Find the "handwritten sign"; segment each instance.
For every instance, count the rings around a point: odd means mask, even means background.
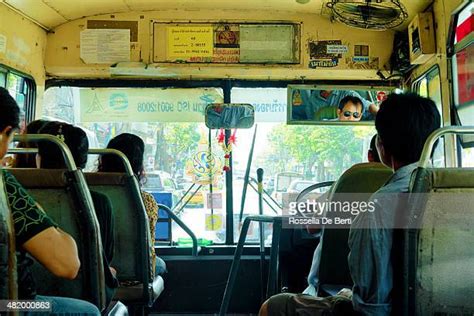
[[[212,57],[213,53],[213,26],[174,26],[167,28],[167,35],[168,47],[167,51],[168,59],[181,59],[186,60],[195,57]]]

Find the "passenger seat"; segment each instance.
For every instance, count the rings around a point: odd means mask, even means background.
[[[85,174],[90,189],[106,195],[111,201],[115,219],[115,243],[114,258],[110,265],[117,270],[117,277],[121,284],[117,290],[114,300],[119,300],[128,305],[151,306],[164,289],[164,282],[161,276],[156,276],[151,280],[151,269],[149,241],[150,236],[148,219],[136,178],[132,175],[121,173],[98,172]]]
[[[349,228],[332,228],[327,227],[323,228],[320,241],[321,245],[321,257],[318,274],[319,278],[318,296],[325,296],[335,295],[342,287],[351,288],[353,284],[350,273],[347,259],[349,252],[348,242]],[[363,198],[366,200],[386,182],[392,174],[392,170],[379,163],[361,163],[353,166],[342,174],[340,178],[335,182],[330,191],[329,201],[335,201],[342,198],[336,194],[347,193],[342,197],[347,198],[350,197],[349,193],[357,194],[356,198],[359,200]],[[329,213],[325,216],[339,216],[342,214]],[[355,215],[347,214],[347,217],[353,219]]]
[[[395,256],[394,271],[395,275],[394,280],[404,280],[404,282],[394,284],[394,309],[395,314],[420,315],[474,315],[474,235],[474,168],[431,168],[419,167],[413,175],[407,215],[411,229],[405,230],[399,230],[399,235],[394,240],[394,245],[398,250]]]

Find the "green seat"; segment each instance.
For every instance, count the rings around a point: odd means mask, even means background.
[[[338,118],[337,112],[338,108],[337,106],[324,106],[315,112],[313,119],[317,121],[326,120],[333,120]]]
[[[343,287],[351,287],[353,283],[350,274],[347,259],[349,252],[348,242],[349,228],[328,227],[324,227],[321,236],[321,257],[318,274],[319,278],[319,283],[318,294],[322,296],[332,295],[336,293]],[[350,199],[367,201],[373,193],[379,189],[389,178],[393,174],[391,170],[379,163],[361,163],[353,166],[342,174],[340,178],[335,182],[330,191],[329,201],[340,201]],[[349,214],[331,213],[327,213],[326,217],[340,217],[344,216],[348,218],[353,219],[356,215]],[[352,196],[349,194],[357,194]]]
[[[163,279],[158,275],[152,280],[150,274],[151,267],[149,242],[150,236],[148,219],[136,178],[132,175],[128,175],[124,173],[85,173],[86,181],[91,189],[106,195],[111,201],[114,213],[115,223],[115,237],[114,258],[110,265],[117,270],[117,277],[120,282],[131,281],[139,284],[128,286],[121,285],[117,290],[115,298],[127,304],[151,305],[164,289]],[[148,284],[144,288],[143,284]]]
[[[16,261],[14,227],[12,221],[11,212],[7,202],[7,199],[4,184],[4,179],[0,169],[0,300],[10,300],[17,299],[17,266]]]
[[[418,168],[414,173],[410,190],[409,207],[406,216],[410,229],[404,231],[402,243],[398,240],[398,247],[404,249],[400,252],[407,256],[397,263],[404,268],[394,272],[400,274],[394,278],[406,280],[405,284],[400,284],[397,290],[398,295],[396,305],[404,307],[403,313],[413,315],[470,315],[474,314],[474,252],[474,168]]]
[[[33,265],[32,270],[37,286],[37,294],[70,297],[88,300],[97,306],[101,310],[105,308],[105,284],[102,260],[102,248],[99,234],[100,230],[91,199],[90,194],[81,171],[69,171],[57,169],[8,169],[43,208],[46,212],[59,226],[63,230],[72,236],[77,243],[81,265],[79,273],[75,280],[67,280],[58,278],[53,275],[37,262]]]

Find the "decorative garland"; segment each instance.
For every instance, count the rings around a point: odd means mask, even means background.
[[[217,139],[219,144],[220,144],[224,152],[225,163],[224,164],[223,171],[227,172],[230,171],[230,155],[232,151],[232,146],[236,144],[236,133],[237,129],[234,129],[233,134],[229,137],[227,145],[225,139],[225,133],[224,129],[220,129]]]

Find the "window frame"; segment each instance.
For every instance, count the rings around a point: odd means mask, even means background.
[[[450,93],[450,99],[451,121],[452,125],[462,126],[462,125],[458,110],[458,106],[456,103],[456,96],[458,83],[457,80],[457,73],[454,72],[457,70],[457,65],[455,60],[456,54],[465,49],[474,43],[474,32],[472,32],[459,42],[455,43],[457,25],[460,13],[466,9],[471,4],[471,0],[464,0],[464,2],[455,9],[452,13],[449,27],[447,44],[447,58],[449,69],[449,76],[451,76]],[[455,135],[455,149],[458,167],[463,165],[462,152],[464,148],[462,138],[460,135]]]
[[[421,83],[424,79],[428,80],[427,83],[428,85],[430,76],[435,77],[433,74],[437,73],[441,80],[441,73],[441,72],[439,64],[435,64],[427,70],[414,80],[411,86],[411,90],[416,92],[419,95]],[[440,111],[441,117],[441,122],[442,126],[444,125],[443,104],[442,102],[443,98],[443,94],[441,81],[440,79],[440,91],[441,107]],[[427,84],[428,93],[428,98],[429,96],[429,84],[428,86]]]
[[[25,113],[25,123],[28,123],[34,120],[35,115],[36,103],[36,97],[37,87],[34,78],[30,75],[17,70],[6,65],[0,63],[0,72],[4,77],[2,88],[8,86],[8,74],[12,74],[20,77],[24,80],[22,88],[25,90],[25,108],[23,109]]]

